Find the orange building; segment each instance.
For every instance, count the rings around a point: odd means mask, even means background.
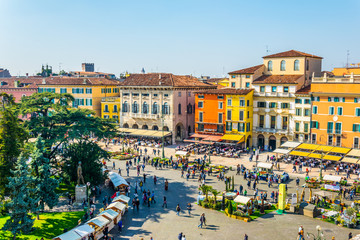
[[[327,77],[325,74],[324,77],[317,78],[313,78],[311,87],[312,103],[311,136],[311,143],[320,144],[351,148],[359,148],[360,130],[360,78],[351,76],[349,77]]]

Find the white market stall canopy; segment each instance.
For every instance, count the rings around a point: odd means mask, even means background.
[[[104,211],[99,214],[98,216],[102,216],[105,217],[110,220],[114,220],[115,218],[119,216],[119,213],[111,209],[108,209]]]
[[[340,176],[329,175],[325,175],[323,178],[324,181],[327,181],[340,182],[342,177]]]
[[[117,173],[113,172],[109,172],[109,177],[112,182],[113,183],[115,187],[122,186],[122,185],[125,186],[129,186],[125,179],[122,177]]]
[[[274,150],[273,153],[286,154],[287,154],[292,150],[288,149],[286,149],[278,148]]]
[[[93,228],[86,224],[85,224],[83,225],[82,225],[74,229],[74,231],[82,237],[82,238],[85,237],[89,236],[90,234],[95,232],[95,230]]]
[[[114,208],[120,210],[122,212],[124,212],[126,208],[126,205],[120,202],[113,202],[106,208],[109,209],[110,209]]]
[[[54,240],[81,240],[82,237],[73,230],[71,230],[59,236],[54,238]]]
[[[175,155],[186,156],[189,154],[187,151],[177,151],[176,150]]]
[[[249,197],[239,195],[234,199],[234,202],[242,204],[246,204],[252,199]]]
[[[122,202],[126,204],[128,204],[130,200],[130,197],[128,197],[124,195],[118,195],[120,196],[116,196],[113,200],[113,202],[117,202],[118,201]]]
[[[301,144],[298,142],[286,141],[288,142],[286,142],[279,147],[283,148],[295,148]]]
[[[257,165],[258,168],[263,168],[272,169],[273,165],[271,163],[267,163],[259,162]]]
[[[104,227],[105,226],[111,222],[111,221],[106,218],[102,216],[98,216],[88,221],[87,224],[93,224],[99,227],[100,228]]]

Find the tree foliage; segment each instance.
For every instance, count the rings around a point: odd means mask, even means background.
[[[85,139],[78,142],[75,142],[67,146],[66,150],[63,154],[62,170],[69,176],[71,182],[77,182],[77,170],[78,164],[81,160],[82,166],[82,171],[85,183],[89,182],[93,185],[98,185],[103,183],[105,177],[102,170],[102,166],[101,159],[107,159],[110,157],[109,153],[104,150],[95,143],[87,139]]]
[[[30,174],[30,171],[26,161],[25,157],[21,154],[17,161],[15,170],[11,171],[13,176],[14,177],[9,177],[9,182],[8,186],[10,190],[10,201],[8,204],[10,218],[6,222],[2,230],[6,230],[11,231],[15,238],[20,233],[27,233],[31,231],[33,226],[34,220],[30,214],[30,212],[37,212],[36,204],[39,199],[35,197],[36,188],[34,188],[35,180]]]
[[[16,160],[20,153],[20,149],[23,145],[27,137],[26,132],[21,125],[15,110],[16,105],[12,96],[5,93],[1,93],[0,96],[2,100],[2,105],[0,109],[0,195],[5,195],[7,192],[6,186],[8,182],[8,177],[10,177],[10,171],[13,170],[16,162]]]
[[[51,169],[49,159],[44,156],[45,149],[44,142],[40,136],[36,141],[35,145],[35,149],[31,155],[31,166],[32,174],[35,179],[35,184],[37,187],[36,195],[39,199],[38,205],[40,210],[43,211],[46,203],[50,209],[57,205],[59,196],[54,190],[59,186],[59,180],[54,178],[51,173]]]

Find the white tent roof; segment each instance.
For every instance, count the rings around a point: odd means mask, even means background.
[[[270,169],[274,166],[270,163],[259,162],[257,165],[258,168],[265,168]]]
[[[92,219],[87,222],[88,224],[91,223],[95,224],[96,225],[100,228],[105,226],[106,225],[111,222],[111,221],[106,218],[102,216],[98,216]]]
[[[123,177],[122,177],[117,173],[113,172],[109,172],[109,177],[112,182],[113,183],[115,187],[121,186],[122,185],[129,186],[128,184]]]
[[[98,216],[100,216],[104,215],[108,218],[112,220],[116,218],[119,214],[119,213],[111,209],[108,209],[104,211],[99,214]]]
[[[121,212],[125,211],[126,207],[126,205],[120,202],[113,202],[106,208],[108,209],[115,208],[121,211]]]
[[[291,150],[290,149],[286,149],[278,148],[274,150],[273,153],[288,154]]]
[[[85,237],[89,235],[95,231],[92,227],[86,224],[82,225],[74,229],[74,231],[82,237]]]
[[[329,181],[340,182],[342,177],[340,176],[329,175],[325,175],[323,178],[324,181]]]
[[[246,204],[252,199],[249,197],[239,195],[234,199],[234,202],[244,204]]]
[[[67,232],[62,234],[62,235],[59,236],[54,238],[54,239],[69,240],[80,240],[81,238],[82,237],[73,230],[71,230]]]
[[[286,143],[285,141],[285,143],[281,145],[281,147],[290,148],[295,148],[301,144],[298,142],[287,141]]]
[[[177,151],[176,150],[175,155],[186,156],[188,155],[188,152],[186,151]]]
[[[131,198],[124,195],[118,195],[120,196],[116,196],[113,200],[113,202],[117,201],[121,201],[127,204],[129,203],[130,199]]]

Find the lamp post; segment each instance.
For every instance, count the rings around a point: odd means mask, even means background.
[[[164,147],[164,113],[165,107],[164,105],[163,110],[161,115],[162,125],[162,158],[165,158]]]
[[[325,240],[325,238],[323,238],[323,234],[321,226],[317,225],[316,228],[317,232],[317,236],[314,235],[316,234],[311,233],[307,233],[307,238],[308,238],[312,237],[313,239],[314,240]]]
[[[88,206],[87,213],[89,217],[90,203],[89,199],[90,197],[90,182],[88,182],[86,183],[87,189],[87,196]]]

